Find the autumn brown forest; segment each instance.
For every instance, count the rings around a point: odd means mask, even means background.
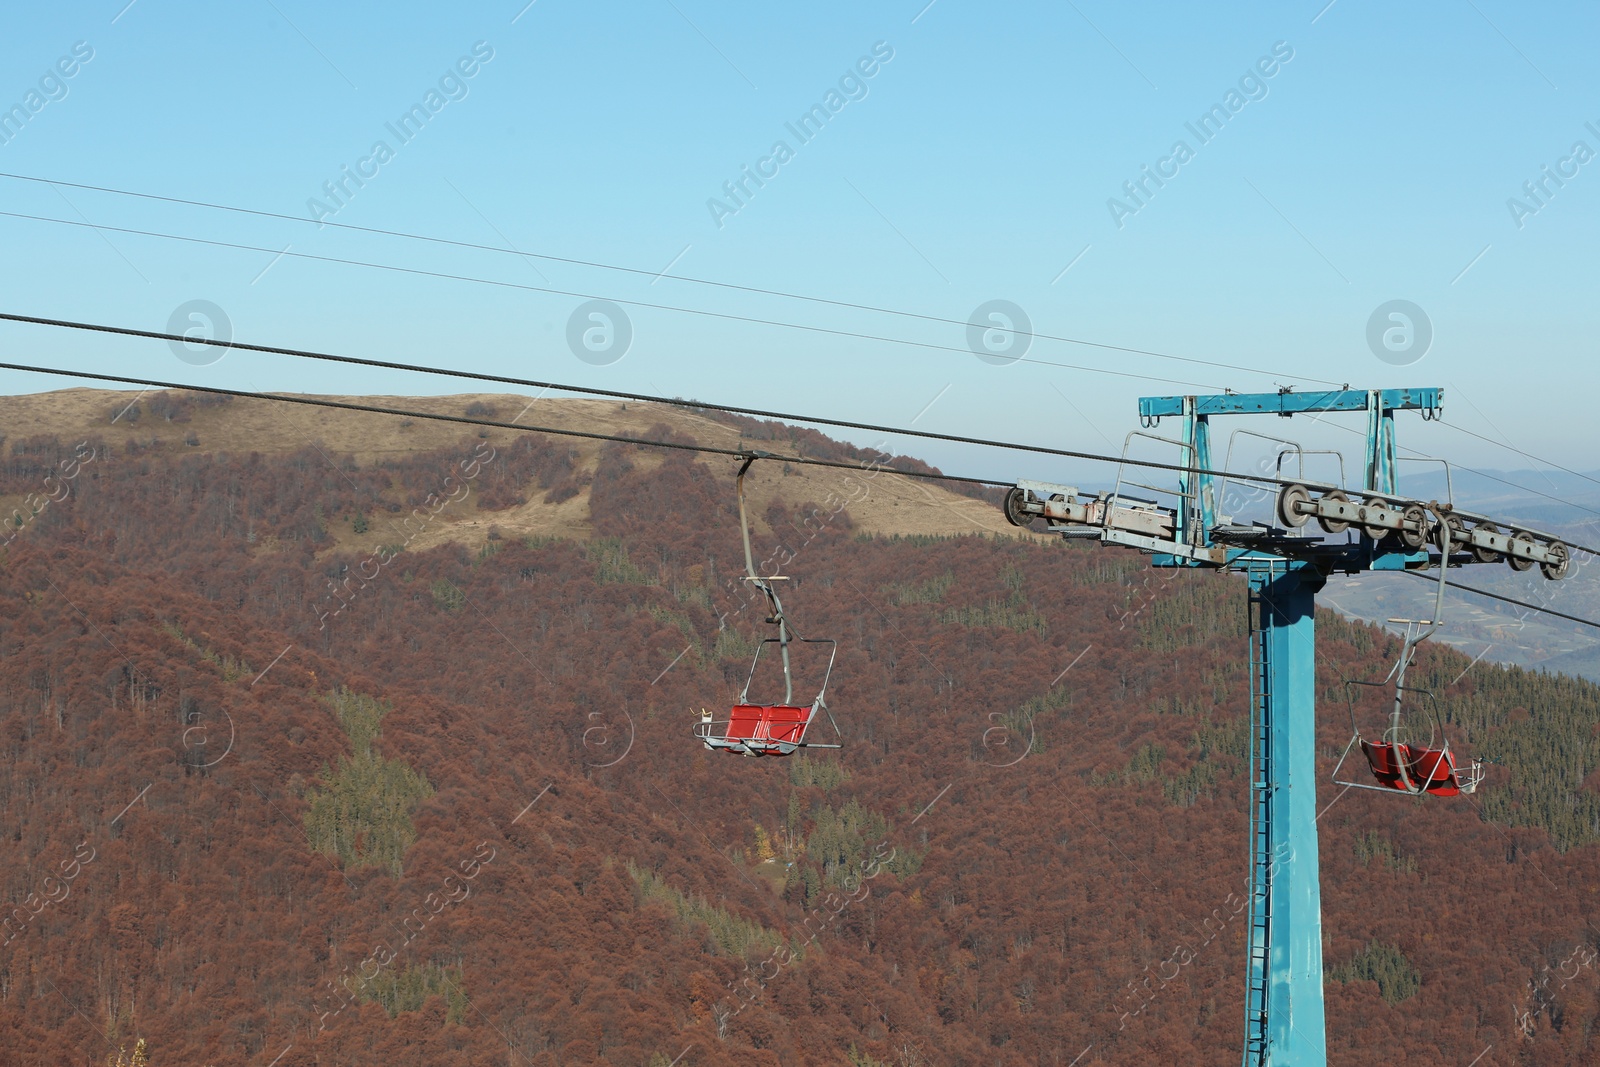
[[[496,430],[273,420],[271,405],[183,395],[81,392],[54,395],[50,418],[0,423],[0,830],[0,1064],[101,1064],[143,1041],[152,1067],[400,1065],[1234,1064],[1243,1027],[1247,668],[1244,582],[1228,575],[1152,571],[1141,556],[1011,530],[985,494],[914,485],[875,468],[889,457],[775,423],[609,403],[550,415],[678,439],[803,452],[857,465],[823,472],[759,463],[757,552],[794,578],[784,601],[803,634],[839,640],[829,701],[845,747],[790,759],[741,759],[703,750],[690,735],[702,707],[727,709],[767,628],[743,586],[731,459]],[[1453,742],[1496,762],[1477,797],[1419,801],[1320,785],[1329,1062],[1428,1065],[1586,1064],[1599,1061],[1600,686],[1491,664],[1429,646],[1413,670],[1437,696]],[[1383,677],[1399,644],[1381,630],[1319,613],[1319,756],[1328,772],[1350,733],[1345,681]],[[436,398],[438,410],[515,412],[512,398]],[[818,664],[798,660],[802,693]]]

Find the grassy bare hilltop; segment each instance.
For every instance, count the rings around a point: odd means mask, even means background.
[[[444,449],[472,436],[502,447],[518,436],[516,431],[242,398],[220,404],[186,403],[179,422],[163,416],[160,394],[84,388],[0,398],[0,434],[14,441],[43,433],[76,440],[99,437],[119,450],[156,441],[200,453],[286,455],[313,447],[330,456],[348,456],[363,466]],[[656,426],[712,447],[792,452],[792,442],[751,435],[751,419],[742,428],[721,417],[680,406],[599,400],[477,393],[432,397],[318,395],[314,399],[456,416],[469,416],[544,428],[644,437]],[[857,529],[870,534],[916,536],[992,533],[1018,535],[992,503],[956,492],[940,483],[881,477],[874,479],[873,491],[848,509]],[[513,510],[495,512],[491,521],[507,536],[546,535],[586,538],[594,533],[589,511],[593,476],[604,442],[567,437],[577,471],[578,494],[556,503],[537,496]],[[823,501],[832,493],[842,495],[849,470],[759,462],[746,481],[752,513],[758,523],[777,498]],[[484,541],[491,519],[471,502],[452,510],[413,547]],[[634,461],[636,467],[662,463],[661,453],[647,453]],[[348,544],[347,531],[331,530],[335,548]],[[711,462],[734,467],[736,460],[712,457]],[[8,509],[21,501],[15,496],[0,500]]]

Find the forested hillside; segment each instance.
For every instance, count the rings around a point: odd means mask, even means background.
[[[1246,660],[1244,582],[1232,576],[1152,571],[1139,555],[1022,535],[889,533],[885,511],[985,506],[947,492],[918,500],[862,452],[801,430],[804,447],[859,458],[860,468],[791,478],[766,466],[756,552],[793,578],[784,600],[802,634],[839,641],[829,701],[845,747],[785,761],[707,753],[690,734],[702,707],[727,709],[767,628],[743,584],[731,461],[501,432],[362,456],[322,439],[258,453],[186,443],[146,401],[144,430],[115,425],[77,437],[11,428],[0,452],[0,795],[5,811],[0,857],[0,1064],[102,1064],[142,1042],[152,1067],[369,1065],[1234,1064],[1243,1026]],[[1433,646],[1414,670],[1437,694],[1454,743],[1497,762],[1477,797],[1419,802],[1323,784],[1321,828],[1330,1063],[1579,1065],[1600,1059],[1597,896],[1600,892],[1600,686],[1481,662]],[[1319,614],[1320,758],[1329,773],[1350,735],[1345,682],[1382,678],[1399,646],[1379,630]],[[755,440],[777,427],[706,420],[707,430]],[[799,659],[799,690],[816,684],[820,662]],[[695,428],[679,420],[655,429],[689,441]],[[615,414],[650,431],[658,412]]]

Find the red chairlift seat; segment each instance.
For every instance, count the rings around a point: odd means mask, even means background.
[[[702,712],[702,728],[698,734],[708,749],[719,749],[734,754],[756,756],[770,755],[787,756],[802,747],[838,747],[806,744],[805,736],[818,708],[817,703],[810,706],[741,703],[734,706],[726,723],[715,722],[708,712]]]
[[[1448,747],[1437,749],[1402,743],[1371,742],[1363,739],[1361,745],[1374,777],[1382,787],[1413,794],[1423,791],[1435,796],[1448,797],[1474,793],[1482,771],[1464,776],[1458,770],[1455,759]]]

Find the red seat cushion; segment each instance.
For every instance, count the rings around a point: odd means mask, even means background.
[[[744,740],[761,736],[762,715],[763,707],[752,705],[736,705],[732,709],[726,735],[728,739]]]
[[[1447,750],[1402,744],[1395,745],[1363,741],[1362,747],[1375,778],[1380,785],[1400,791],[1411,791],[1420,786],[1432,795],[1453,796],[1460,794],[1460,785],[1453,756]],[[1410,780],[1411,790],[1407,789],[1406,778]]]
[[[811,715],[811,708],[779,705],[737,705],[732,708],[727,736],[730,739],[779,742],[797,745],[802,740]]]

